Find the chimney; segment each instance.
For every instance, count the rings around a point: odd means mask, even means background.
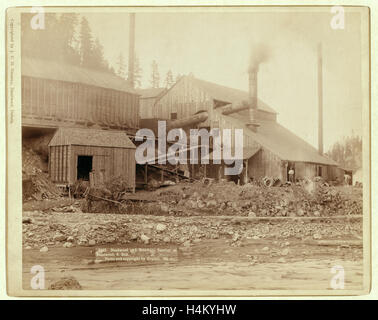
[[[257,83],[258,65],[249,68],[249,104],[250,106],[248,110],[249,114],[249,121],[248,126],[252,131],[257,132],[257,127],[258,129],[259,124],[257,121],[257,88],[258,84]]]
[[[130,20],[129,27],[129,47],[128,68],[128,80],[129,84],[133,89],[134,87],[134,70],[135,50],[135,13],[130,13],[129,16]]]
[[[323,84],[322,57],[322,45],[320,42],[318,45],[318,151],[320,155],[323,155]]]

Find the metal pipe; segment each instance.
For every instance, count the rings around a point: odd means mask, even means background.
[[[128,70],[128,80],[129,84],[133,89],[134,87],[134,70],[135,50],[135,13],[130,13],[129,15],[130,19],[129,28],[129,55],[128,59],[129,63]]]
[[[177,128],[181,128],[192,125],[195,125],[202,122],[206,121],[208,118],[208,114],[206,111],[202,111],[202,112],[196,114],[190,117],[182,119],[172,121],[168,123],[167,124],[167,130],[169,131],[170,129]]]
[[[318,150],[319,154],[323,155],[323,81],[322,60],[322,45],[320,42],[318,45]]]
[[[250,107],[247,103],[246,105],[237,106],[235,107],[231,106],[224,109],[223,109],[222,113],[223,115],[227,115],[231,114],[245,110],[250,109]]]
[[[248,125],[250,129],[256,132],[259,125],[257,121],[257,103],[258,97],[257,99],[258,92],[257,94],[258,86],[258,79],[257,75],[258,71],[258,66],[254,66],[256,67],[251,67],[249,70],[249,106],[250,104],[249,113],[249,121]]]

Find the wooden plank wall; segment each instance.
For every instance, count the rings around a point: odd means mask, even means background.
[[[329,166],[328,169],[328,178],[331,180],[336,180],[336,177],[340,182],[344,181],[344,174],[345,174],[344,170],[336,166]]]
[[[209,119],[212,119],[213,102],[205,92],[191,82],[189,78],[184,78],[173,87],[156,103],[154,118],[170,119],[171,113],[177,113],[177,118],[182,119],[187,118],[202,110],[206,110],[209,114]]]
[[[253,157],[249,159],[248,164],[248,176],[256,180],[260,180],[265,176],[282,179],[280,181],[287,181],[284,173],[286,169],[283,162],[275,155],[267,150],[263,149],[256,153]]]
[[[135,149],[101,147],[89,146],[71,146],[72,150],[70,161],[70,169],[71,167],[69,183],[75,183],[77,176],[77,157],[81,155],[84,156],[93,156],[93,161],[92,166],[94,170],[103,172],[104,181],[111,179],[118,176],[122,176],[128,182],[130,187],[135,187]]]
[[[295,178],[298,179],[311,179],[317,175],[317,166],[314,164],[300,162],[296,162],[295,165]]]
[[[139,111],[140,119],[154,119],[158,118],[157,112],[155,106],[154,106],[156,99],[155,97],[151,98],[141,98],[140,100],[140,104]]]
[[[62,183],[68,183],[70,176],[70,167],[69,163],[70,155],[70,146],[66,145],[67,146],[54,146],[50,147],[49,162],[49,173],[50,177],[53,182]]]
[[[332,175],[329,175],[330,166],[318,164],[309,163],[301,162],[295,162],[295,178],[298,179],[311,179],[317,176],[318,176],[318,167],[322,167],[322,178],[326,180],[332,179]]]
[[[96,87],[82,84],[53,80],[41,79],[22,76],[22,113],[23,117],[31,117],[71,121],[90,121],[100,125],[113,126],[119,126],[131,128],[138,128],[139,124],[139,96],[125,92],[115,90]]]

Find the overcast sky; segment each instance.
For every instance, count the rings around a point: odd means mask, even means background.
[[[271,49],[269,60],[260,66],[258,77],[258,96],[279,113],[278,121],[313,145],[317,147],[317,44],[321,40],[323,47],[324,111],[324,146],[325,152],[335,141],[353,133],[361,134],[361,49],[360,13],[345,11],[345,30],[333,30],[330,25],[333,15],[327,7],[322,9],[291,12],[287,9],[277,12],[260,9],[250,12],[243,10],[239,12],[219,12],[197,13],[190,12],[152,13],[145,12],[136,14],[136,49],[143,71],[143,87],[150,87],[151,61],[157,60],[162,81],[170,68],[174,75],[193,73],[195,77],[231,87],[248,90],[248,63],[251,52],[260,43]],[[85,13],[95,36],[99,38],[104,47],[105,58],[115,67],[120,51],[128,58],[128,37],[129,15],[125,13]]]

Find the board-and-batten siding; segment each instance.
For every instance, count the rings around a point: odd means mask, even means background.
[[[322,168],[321,173],[321,177],[326,180],[330,179],[332,180],[333,179],[332,174],[328,174],[332,172],[332,166],[317,164],[300,162],[296,162],[295,165],[295,177],[300,179],[304,179],[305,178],[310,179],[316,176],[318,176],[318,170],[320,166]]]
[[[156,103],[154,109],[154,118],[166,119],[170,119],[172,113],[177,113],[177,118],[182,119],[190,117],[199,111],[208,111],[210,120],[212,118],[213,102],[206,92],[204,91],[187,79],[182,79],[161,98]]]
[[[140,119],[154,119],[158,118],[157,112],[155,107],[154,105],[157,99],[156,97],[151,97],[153,98],[141,98],[140,101]]]
[[[53,182],[60,183],[64,183],[73,184],[77,179],[77,160],[78,156],[93,156],[92,169],[98,172],[102,172],[105,181],[117,177],[122,176],[129,183],[129,187],[135,187],[135,149],[107,147],[65,145],[67,146],[50,146],[50,175]]]
[[[281,179],[282,181],[286,181],[285,174],[286,168],[280,158],[275,155],[271,152],[265,149],[261,149],[261,150],[257,152],[254,156],[249,159],[248,164],[248,176],[254,178],[255,180],[259,180],[266,176],[268,177],[272,177]]]
[[[52,181],[62,183],[70,183],[70,166],[69,161],[71,154],[71,147],[67,145],[64,146],[54,146],[50,147],[49,167],[49,171],[50,175]]]
[[[26,76],[22,76],[22,113],[23,117],[45,118],[58,121],[62,120],[67,121],[86,121],[108,126],[116,125],[131,128],[138,128],[139,122],[139,96],[125,92],[82,84],[55,80],[35,78]]]

